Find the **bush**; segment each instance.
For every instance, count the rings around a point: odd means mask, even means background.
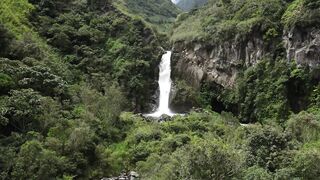
[[[320,118],[310,113],[305,112],[301,112],[298,114],[292,115],[290,119],[287,121],[286,126],[286,130],[293,135],[294,138],[303,143],[311,142],[320,139]]]
[[[188,145],[175,151],[172,155],[165,154],[162,156],[157,156],[153,155],[148,158],[146,162],[142,162],[138,165],[143,178],[152,179],[221,179],[234,177],[238,174],[242,167],[242,159],[240,155],[236,151],[225,145],[220,142],[214,140],[210,142],[206,141],[200,142],[192,145]]]
[[[30,179],[48,179],[52,177],[62,177],[63,172],[66,167],[67,161],[65,157],[58,156],[55,152],[45,149],[40,142],[36,141],[28,141],[22,145],[21,149],[18,155],[17,160],[12,173],[13,177],[19,179],[19,178]]]
[[[287,151],[290,150],[290,137],[286,134],[281,132],[281,131],[271,127],[266,127],[262,128],[257,128],[252,130],[248,136],[248,145],[247,143],[248,153],[247,164],[250,166],[254,166],[256,165],[271,172],[275,172],[275,170],[283,166],[282,162],[286,162],[287,158],[289,158]]]
[[[246,169],[246,170],[243,178],[247,180],[267,180],[272,179],[272,175],[270,175],[270,173],[266,170],[258,166],[253,166]]]
[[[299,178],[312,179],[313,179],[318,176],[320,172],[319,161],[320,160],[319,141],[316,143],[310,144],[306,144],[302,149],[297,152],[294,158],[293,165],[292,165],[295,170],[295,172],[294,176]]]

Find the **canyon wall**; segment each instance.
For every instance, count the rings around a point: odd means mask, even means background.
[[[206,42],[207,43],[199,42],[176,42],[174,45],[174,54],[173,58],[174,70],[174,76],[179,77],[187,81],[191,85],[196,88],[200,87],[202,81],[213,82],[227,88],[232,88],[235,84],[238,73],[251,66],[253,66],[263,58],[268,56],[272,57],[281,51],[288,61],[296,61],[297,64],[303,66],[308,66],[312,68],[319,66],[320,60],[320,30],[315,28],[303,29],[295,28],[291,30],[283,33],[282,40],[270,42],[264,40],[263,35],[256,33],[252,33],[247,39],[243,40],[237,38],[218,44]]]

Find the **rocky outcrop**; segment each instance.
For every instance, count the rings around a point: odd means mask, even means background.
[[[238,38],[220,44],[192,42],[193,43],[178,42],[174,44],[174,54],[173,58],[174,70],[174,76],[179,77],[187,81],[194,87],[199,88],[202,81],[213,82],[226,88],[230,88],[234,86],[238,73],[249,67],[254,65],[267,55],[273,56],[277,48],[281,41],[281,39],[275,41],[271,43],[263,40],[263,35],[256,34],[252,34],[247,40],[238,40]],[[287,53],[287,57],[288,61],[295,60],[299,66],[309,66],[313,68],[319,66],[320,62],[320,29],[300,29],[296,28],[288,32],[285,32],[283,36],[284,48]]]
[[[232,41],[227,41],[221,44],[195,43],[182,43],[184,42],[175,43],[174,48],[174,54],[173,63],[175,64],[174,69],[175,75],[183,77],[186,80],[194,87],[199,88],[201,81],[205,81],[214,82],[225,87],[232,87],[235,83],[238,73],[243,67],[247,67],[255,64],[267,53],[272,49],[272,45],[263,41],[261,36],[257,35],[245,41],[240,41],[236,39]]]
[[[285,46],[287,53],[287,57],[288,61],[292,60],[296,61],[298,65],[308,66],[312,68],[318,67],[320,64],[320,30],[316,28],[298,28],[296,27],[291,30],[284,33],[284,38],[283,36]]]

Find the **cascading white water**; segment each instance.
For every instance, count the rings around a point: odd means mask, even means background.
[[[171,0],[172,2],[172,3],[176,4],[181,0]]]
[[[160,90],[159,105],[157,111],[151,114],[146,115],[148,116],[155,117],[159,117],[164,114],[171,116],[172,116],[175,114],[170,110],[169,105],[169,100],[170,96],[171,86],[172,81],[171,80],[171,56],[172,52],[171,51],[167,51],[162,57],[161,62],[159,66],[160,70],[159,74],[159,78],[158,82]]]

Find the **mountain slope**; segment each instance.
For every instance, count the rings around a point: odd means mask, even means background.
[[[117,0],[113,2],[119,7],[119,8],[128,13],[134,16],[139,16],[143,18],[146,22],[150,23],[151,26],[155,27],[158,31],[163,33],[167,32],[171,29],[172,25],[180,11],[170,0],[133,0],[135,1],[129,0]]]
[[[150,98],[156,90],[155,71],[161,56],[160,42],[153,30],[148,27],[139,19],[132,18],[122,13],[107,1],[88,1],[68,0],[42,1],[14,0],[5,0],[0,2],[0,153],[0,179],[74,179],[97,179],[119,173],[123,168],[113,166],[114,160],[109,160],[108,149],[110,144],[118,142],[125,136],[124,131],[126,124],[119,119],[120,113],[125,110],[136,111],[148,111],[143,104],[150,102]]]
[[[189,11],[195,8],[203,6],[206,2],[207,3],[208,0],[181,0],[179,1],[178,1],[176,5],[181,9],[185,11]]]

